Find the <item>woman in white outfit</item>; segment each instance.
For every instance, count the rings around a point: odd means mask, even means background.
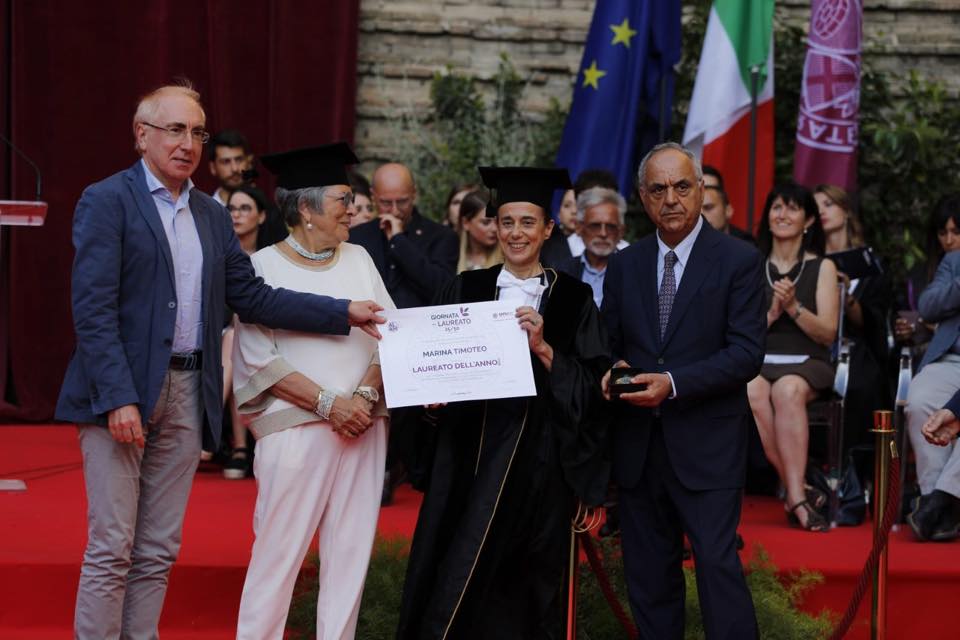
[[[328,640],[354,638],[362,590],[376,529],[386,450],[386,411],[380,399],[382,383],[375,339],[357,329],[346,336],[328,336],[276,330],[240,323],[236,327],[234,385],[239,411],[253,414],[250,428],[257,440],[254,468],[258,491],[254,520],[255,539],[240,606],[237,638],[261,640],[282,638],[295,581],[313,537],[318,531],[320,560],[317,637]],[[264,164],[278,175],[277,201],[292,232],[288,238],[251,256],[256,272],[271,286],[344,298],[371,298],[388,310],[395,307],[369,255],[363,248],[345,242],[354,208],[344,166],[358,161],[343,143],[262,157]]]

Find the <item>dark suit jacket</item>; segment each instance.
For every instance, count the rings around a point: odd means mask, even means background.
[[[652,234],[612,256],[606,272],[602,313],[609,332],[614,363],[620,359],[647,372],[671,372],[678,397],[664,401],[660,407],[664,438],[671,463],[680,481],[692,491],[741,487],[745,477],[749,408],[745,384],[759,373],[764,356],[766,328],[761,254],[752,246],[715,230],[704,221],[680,280],[663,343],[659,337],[656,235]],[[651,431],[652,410],[619,403],[612,436],[615,481],[623,487],[635,487],[641,476]]]
[[[564,272],[578,280],[581,279],[584,269],[584,265],[580,255],[576,257],[571,257],[561,262],[560,266],[554,267],[559,271]]]
[[[363,246],[373,259],[391,297],[398,308],[405,308],[429,305],[435,294],[454,277],[459,256],[459,243],[456,233],[450,229],[423,217],[415,208],[405,232],[396,235],[389,242],[379,226],[379,220],[375,219],[352,228],[350,232],[350,242]]]
[[[143,166],[139,160],[133,167],[86,188],[77,205],[73,225],[73,241],[76,252],[72,275],[72,306],[77,342],[62,385],[55,418],[72,422],[105,424],[108,411],[129,404],[137,404],[143,421],[149,418],[156,403],[170,360],[177,304],[172,255],[159,213],[146,184]],[[202,281],[202,349],[201,396],[210,447],[219,442],[222,409],[221,331],[224,324],[225,302],[245,321],[294,330],[348,334],[347,301],[269,288],[254,272],[248,256],[240,247],[227,211],[210,197],[194,187],[188,198],[203,252]]]
[[[937,360],[950,351],[960,335],[960,252],[950,252],[945,254],[938,267],[933,280],[920,295],[918,301],[918,309],[922,318],[929,323],[939,323],[918,369]]]

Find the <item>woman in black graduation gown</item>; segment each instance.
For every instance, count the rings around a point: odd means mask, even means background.
[[[566,579],[571,523],[578,501],[597,506],[605,495],[609,472],[605,422],[599,381],[610,363],[604,331],[588,285],[540,264],[540,248],[554,227],[548,213],[554,189],[570,187],[566,170],[480,168],[485,184],[496,193],[487,214],[497,216],[498,236],[506,264],[460,274],[435,300],[438,305],[508,299],[517,301],[517,322],[527,331],[537,396],[453,403],[436,410],[435,450],[429,481],[414,536],[404,589],[397,639],[517,639],[562,638],[564,634]]]

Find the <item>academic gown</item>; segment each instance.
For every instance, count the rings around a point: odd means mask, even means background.
[[[571,522],[577,498],[592,506],[603,502],[609,477],[605,404],[600,393],[600,379],[610,363],[606,335],[588,285],[548,268],[540,311],[544,318],[544,338],[555,350],[551,372],[531,353],[537,392],[535,397],[451,403],[438,412],[432,470],[414,536],[405,582],[397,639],[403,640],[442,639],[519,639],[562,638],[564,630],[565,585]],[[438,295],[437,304],[489,301],[497,297],[496,281],[502,265],[461,274]]]

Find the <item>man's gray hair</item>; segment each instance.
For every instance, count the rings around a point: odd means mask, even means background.
[[[284,220],[288,226],[294,227],[300,224],[302,220],[299,211],[300,207],[304,205],[319,213],[323,213],[323,202],[329,186],[311,187],[288,190],[278,186],[275,192],[275,198]]]
[[[627,208],[626,202],[619,192],[609,188],[597,186],[582,191],[576,198],[576,218],[581,224],[584,220],[587,209],[599,205],[607,203],[614,204],[617,208],[619,216],[620,225],[625,226],[625,215]]]
[[[641,161],[638,171],[638,188],[642,188],[648,161],[655,155],[662,151],[669,150],[675,150],[681,152],[690,159],[693,164],[696,177],[698,181],[702,180],[703,174],[701,162],[691,150],[678,143],[670,141],[659,144],[650,149]]]
[[[200,99],[200,95],[193,87],[192,83],[184,78],[178,80],[175,84],[160,86],[142,97],[139,101],[133,118],[132,125],[134,137],[135,148],[138,153],[142,155],[142,151],[139,147],[137,140],[137,124],[142,123],[147,123],[155,120],[160,109],[161,99],[168,96],[183,96],[194,101],[200,109],[205,121],[205,112]]]

